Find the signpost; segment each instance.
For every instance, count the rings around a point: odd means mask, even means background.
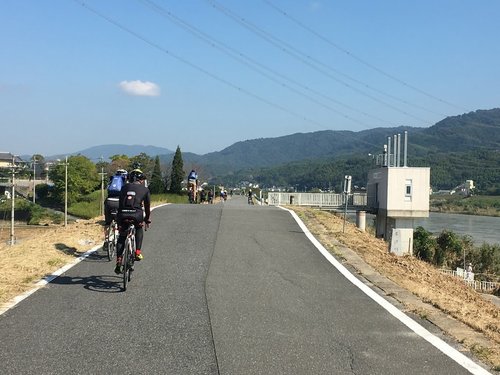
[[[345,233],[345,226],[347,210],[348,201],[349,195],[351,191],[351,184],[352,176],[348,175],[345,175],[344,185],[344,189],[345,203],[344,216],[343,229],[343,233]]]

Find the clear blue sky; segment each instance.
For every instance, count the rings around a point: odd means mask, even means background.
[[[0,150],[20,154],[40,153],[46,155],[76,152],[92,146],[114,143],[152,145],[201,154],[221,150],[238,141],[329,129],[358,131],[371,128],[403,125],[427,127],[446,117],[500,106],[500,0],[339,1],[279,0],[105,0],[0,0]]]

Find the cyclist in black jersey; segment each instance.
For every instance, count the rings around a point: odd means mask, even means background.
[[[129,175],[129,183],[123,186],[120,193],[117,219],[120,230],[120,234],[117,246],[117,261],[115,269],[115,273],[121,273],[121,260],[127,233],[127,222],[133,222],[136,228],[136,260],[142,260],[143,256],[141,252],[141,248],[143,239],[143,228],[144,224],[148,225],[151,223],[150,216],[150,191],[144,184],[146,178],[141,170],[135,169]]]

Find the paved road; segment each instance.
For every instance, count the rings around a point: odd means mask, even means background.
[[[145,260],[139,264],[127,291],[121,291],[121,279],[112,272],[113,267],[100,252],[88,258],[0,317],[0,374],[13,374],[251,374],[464,374],[468,372],[407,328],[355,287],[328,262],[309,241],[289,213],[278,208],[246,205],[246,198],[237,197],[223,204],[205,205],[171,205],[154,210],[152,228],[145,235],[144,248]]]

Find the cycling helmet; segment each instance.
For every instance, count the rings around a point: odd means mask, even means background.
[[[118,169],[117,171],[116,169],[115,175],[122,175],[127,176],[128,172],[124,169]]]
[[[134,169],[134,170],[130,172],[129,178],[130,182],[141,181],[146,180],[146,178],[143,172],[139,169]]]

